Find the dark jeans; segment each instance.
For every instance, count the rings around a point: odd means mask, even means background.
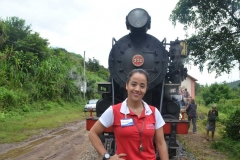
[[[189,120],[188,128],[189,130],[190,126],[191,120],[192,122],[193,128],[193,132],[196,132],[197,131],[196,126],[196,116],[188,116],[188,122]]]

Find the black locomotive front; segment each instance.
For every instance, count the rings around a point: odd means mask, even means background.
[[[110,53],[109,58],[109,70],[111,76],[117,84],[124,88],[125,88],[128,73],[135,68],[142,68],[146,70],[149,74],[149,80],[148,89],[151,89],[155,87],[164,80],[167,72],[168,66],[168,53],[162,43],[156,38],[148,34],[142,34],[135,35],[131,33],[123,37],[115,43]]]
[[[138,8],[131,11],[126,18],[126,23],[127,29],[131,31],[129,34],[124,36],[117,41],[113,38],[113,45],[109,55],[108,61],[110,74],[109,81],[98,83],[98,90],[102,95],[102,99],[98,101],[96,108],[98,118],[109,106],[123,101],[128,96],[125,87],[128,73],[135,68],[141,68],[146,70],[149,74],[149,81],[147,93],[145,94],[144,99],[147,103],[157,107],[166,121],[170,120],[173,122],[179,122],[180,107],[178,103],[173,97],[179,96],[178,88],[187,75],[187,71],[183,65],[183,61],[186,57],[182,49],[185,47],[179,40],[171,41],[170,43],[166,43],[166,39],[160,41],[152,35],[146,33],[149,28],[150,30],[151,22],[151,18],[147,12],[143,9]],[[169,155],[172,156],[176,155],[176,149],[178,145],[176,143],[176,125],[172,132],[164,135],[165,136],[169,149]],[[103,133],[101,136],[103,142],[106,147],[109,146],[108,140],[114,138],[112,133]],[[112,154],[115,152],[114,147],[106,148]],[[169,51],[165,50],[168,44],[170,47]],[[110,146],[113,142],[112,140]]]

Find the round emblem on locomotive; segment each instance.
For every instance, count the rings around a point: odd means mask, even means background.
[[[134,55],[132,59],[132,62],[134,66],[139,67],[143,65],[144,61],[144,60],[143,56],[142,56],[138,54],[136,55]]]

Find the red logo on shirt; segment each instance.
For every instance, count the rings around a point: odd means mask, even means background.
[[[146,129],[155,129],[155,125],[153,124],[146,124]]]

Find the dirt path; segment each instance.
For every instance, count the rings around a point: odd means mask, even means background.
[[[0,145],[0,160],[6,160],[10,159],[21,160],[67,160],[65,159],[72,160],[92,160],[97,158],[98,156],[94,151],[90,142],[87,137],[87,132],[85,128],[85,121],[79,121],[81,122],[70,123],[63,127],[56,130],[43,132],[40,136],[32,138],[32,139],[27,141],[20,144],[16,144]]]
[[[24,142],[16,144],[0,144],[0,160],[99,160],[101,159],[94,149],[89,141],[87,136],[87,132],[85,126],[85,121],[76,122],[67,124],[59,129],[53,130],[44,131],[39,135],[32,138]],[[210,142],[207,141],[201,133],[194,134],[190,131],[188,135],[180,135],[180,139],[182,139],[185,144],[198,160],[204,160],[219,159],[224,160],[228,158],[221,153],[215,151],[210,148]],[[185,152],[185,149],[181,147],[182,149],[178,152],[178,156],[171,160],[190,160],[194,159],[191,153]]]
[[[183,135],[179,135],[179,137],[183,143],[184,143],[187,148],[188,152],[190,152],[194,154],[194,157],[197,157],[197,160],[229,160],[229,159],[226,155],[211,148],[211,143],[215,143],[211,141],[207,141],[206,138],[205,134],[199,133],[193,134],[192,130],[187,133],[189,134]]]

